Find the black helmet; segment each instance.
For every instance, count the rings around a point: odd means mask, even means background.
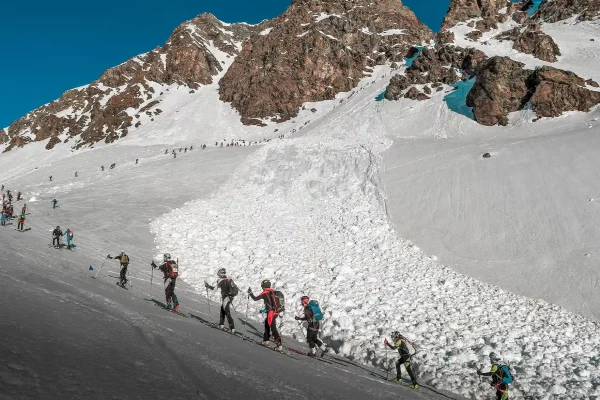
[[[263,289],[267,288],[271,288],[271,282],[267,279],[266,279],[261,282],[261,288]]]
[[[217,276],[220,278],[225,278],[226,276],[226,269],[224,268],[220,268],[217,272]]]
[[[398,331],[393,331],[390,336],[393,338],[391,339],[397,340],[403,337],[402,336]]]
[[[60,230],[60,226],[57,226],[56,229]]]

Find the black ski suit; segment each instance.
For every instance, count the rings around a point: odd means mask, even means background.
[[[63,236],[63,232],[61,230],[57,229],[55,229],[52,234],[53,236],[53,246],[58,247],[60,246],[60,237]]]
[[[164,282],[166,283],[169,278],[171,280],[165,289],[166,300],[168,305],[172,303],[175,308],[179,304],[178,299],[174,292],[176,283],[177,276],[173,276],[173,265],[176,264],[174,260],[170,260],[158,266],[158,269],[162,271],[164,275]]]
[[[225,277],[219,279],[217,283],[216,288],[220,288],[222,301],[221,304],[219,325],[224,325],[224,321],[226,316],[230,329],[235,329],[234,320],[231,315],[231,311],[232,303],[234,297],[229,294],[230,290],[229,279]],[[206,287],[211,290],[215,289],[215,287],[210,285],[206,284]]]
[[[111,257],[111,258],[119,261],[121,266],[120,275],[120,283],[123,287],[127,282],[126,274],[127,272],[129,262],[129,258],[125,253],[121,255],[115,257]]]
[[[409,375],[413,384],[418,384],[415,376],[410,365],[411,363],[411,359],[410,352],[404,340],[398,339],[393,345],[386,343],[387,346],[393,350],[398,350],[400,357],[396,363],[396,368],[397,374],[396,379],[401,380],[401,366],[403,363]]]
[[[318,337],[320,329],[320,321],[318,321],[314,318],[314,314],[311,308],[308,305],[304,307],[304,317],[300,318],[296,317],[297,320],[303,321],[307,321],[308,324],[307,329],[307,341],[311,349],[315,348],[315,346],[320,347],[324,344]]]
[[[274,338],[274,342],[279,345],[282,341],[278,331],[276,323],[276,319],[279,313],[274,310],[274,306],[275,302],[273,290],[269,288],[263,290],[258,296],[254,296],[253,292],[249,292],[249,295],[254,301],[263,300],[265,305],[265,308],[267,315],[265,319],[264,324],[265,329],[263,337],[263,341],[268,342],[272,333]]]

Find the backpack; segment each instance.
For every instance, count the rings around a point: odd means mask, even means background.
[[[178,266],[176,262],[173,261],[168,264],[170,268],[169,270],[170,274],[169,278],[173,279],[177,278],[178,274]]]
[[[125,253],[121,258],[121,264],[129,264],[129,258]],[[70,230],[69,236],[73,237],[72,236],[72,233]]]
[[[281,312],[285,311],[285,300],[284,295],[282,292],[278,291],[273,291],[273,311],[277,312]]]
[[[239,289],[232,279],[228,279],[227,282],[227,294],[232,297],[234,297],[238,295],[239,291]]]
[[[509,384],[513,383],[514,380],[513,375],[511,371],[509,366],[505,365],[500,365],[499,368],[500,378],[502,379],[503,383]]]
[[[320,321],[323,319],[323,315],[320,308],[319,304],[316,300],[312,300],[308,303],[308,307],[312,310],[314,317],[315,321]]]

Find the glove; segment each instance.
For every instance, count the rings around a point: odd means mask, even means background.
[[[266,314],[267,312],[266,308],[261,310],[260,309],[260,313]]]
[[[252,289],[249,287],[247,292],[248,294],[252,294]]]
[[[108,254],[106,258],[108,259],[112,259],[111,255],[109,253],[109,256]]]
[[[477,370],[477,375],[481,375],[483,373],[479,370]]]
[[[301,320],[301,318],[297,316],[294,317],[296,321]]]
[[[152,260],[151,265],[154,269],[157,268],[157,267],[154,261],[153,262]]]
[[[386,344],[387,346],[388,342],[387,337],[386,339],[385,337],[384,344]]]
[[[204,282],[205,287],[206,289],[210,289],[210,285],[206,282]]]

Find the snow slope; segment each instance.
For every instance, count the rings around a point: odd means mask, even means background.
[[[0,311],[0,398],[5,399],[208,399],[267,398],[303,399],[316,398],[361,400],[366,398],[397,399],[449,398],[426,389],[419,393],[387,382],[371,374],[382,374],[374,368],[358,368],[349,362],[326,363],[299,356],[291,359],[208,327],[198,319],[216,322],[215,303],[208,307],[206,300],[181,280],[176,284],[182,310],[196,317],[184,318],[152,306],[145,298],[164,299],[162,280],[155,272],[151,286],[150,261],[154,245],[148,226],[152,216],[181,205],[188,200],[205,196],[226,182],[232,171],[257,147],[246,147],[187,152],[176,159],[162,155],[162,147],[138,147],[116,145],[77,154],[5,184],[10,188],[24,191],[26,200],[35,194],[37,201],[28,201],[29,213],[25,226],[33,229],[25,233],[15,232],[13,224],[1,229],[0,273],[3,283],[0,299],[5,306]],[[59,222],[62,228],[71,227],[75,233],[76,252],[58,251],[47,247],[51,229]],[[110,260],[99,269],[107,253],[114,253],[126,248],[131,260],[128,274],[132,287],[127,291],[117,287],[118,263]],[[263,328],[252,321],[245,329],[236,312],[237,326],[254,339]],[[107,159],[115,160],[118,168],[101,173],[95,166]],[[51,183],[46,180],[47,170],[52,170],[59,180]],[[49,202],[56,194],[60,207],[53,211]],[[286,337],[287,344],[300,349],[307,349]],[[134,155],[141,159],[139,166],[129,161]],[[74,169],[80,171],[79,179],[72,178]],[[88,278],[99,271],[98,280]],[[240,297],[237,309],[241,311],[243,304]],[[91,263],[96,270],[87,271]]]

